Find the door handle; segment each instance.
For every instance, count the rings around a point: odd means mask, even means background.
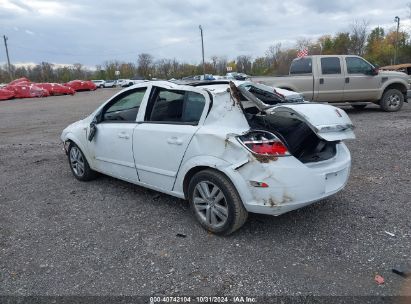
[[[183,142],[180,138],[176,137],[169,137],[171,138],[167,138],[167,143],[169,144],[182,145],[183,143]]]
[[[324,78],[320,78],[319,81],[320,84],[324,84]]]
[[[118,134],[118,137],[124,139],[129,139],[129,135],[125,134],[127,133],[122,132]]]
[[[345,83],[349,83],[350,82],[350,78],[348,77],[345,78]]]

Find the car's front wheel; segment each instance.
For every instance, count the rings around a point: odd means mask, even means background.
[[[204,170],[194,175],[189,184],[188,192],[190,205],[193,212],[196,218],[205,229],[216,234],[227,235],[240,228],[246,221],[248,213],[244,206],[238,193],[234,186],[223,174],[213,170]]]
[[[96,176],[96,172],[91,169],[83,153],[77,145],[72,142],[69,146],[68,151],[68,156],[69,160],[70,168],[75,178],[81,181],[88,181],[94,179]]]
[[[402,108],[404,100],[404,96],[402,92],[397,89],[389,89],[384,93],[382,98],[380,102],[380,106],[384,111],[391,112],[399,111]]]

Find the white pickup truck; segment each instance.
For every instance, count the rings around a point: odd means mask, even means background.
[[[350,55],[316,55],[294,59],[290,67],[290,71],[288,76],[271,77],[252,77],[252,81],[268,85],[301,93],[305,99],[312,101],[335,103],[350,103],[354,108],[361,109],[365,107],[370,102],[380,105],[383,110],[391,112],[400,110],[404,101],[407,102],[407,91],[410,90],[410,80],[409,76],[401,72],[387,71],[380,71],[364,59],[358,56]]]

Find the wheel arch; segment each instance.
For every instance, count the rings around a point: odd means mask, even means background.
[[[63,140],[63,144],[65,145],[68,143],[73,143],[79,147],[83,153],[84,157],[85,156],[88,163],[91,167],[92,161],[91,163],[90,158],[88,155],[88,151],[78,138],[72,133],[67,133],[69,134],[66,134]]]
[[[201,171],[209,169],[213,170],[222,174],[232,183],[235,185],[232,174],[229,174],[230,170],[229,169],[232,164],[222,159],[212,156],[197,156],[190,159],[183,164],[178,173],[174,187],[174,191],[178,192],[183,194],[186,199],[188,194],[188,186],[191,179],[195,174]]]
[[[393,82],[386,84],[386,85],[383,90],[381,95],[380,98],[381,99],[386,91],[392,89],[397,89],[401,92],[406,96],[407,92],[407,88],[406,84],[405,84],[401,82]],[[406,101],[406,97],[405,100],[403,101]]]
[[[188,199],[188,190],[190,182],[194,175],[200,172],[205,170],[209,170],[217,172],[223,175],[229,181],[233,184],[233,183],[230,177],[224,172],[214,167],[206,166],[197,166],[192,168],[188,171],[184,177],[183,184],[183,192],[185,199]]]

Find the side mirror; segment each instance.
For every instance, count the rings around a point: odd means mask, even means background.
[[[380,68],[376,67],[375,68],[371,70],[371,75],[375,76],[379,74],[379,69]]]
[[[379,69],[377,68],[373,68],[365,72],[366,76],[367,75],[375,76],[378,75],[379,71]]]
[[[102,112],[98,112],[90,124],[90,128],[89,130],[90,132],[87,140],[91,142],[95,135],[97,131],[97,129],[96,125],[100,122],[102,121]]]

